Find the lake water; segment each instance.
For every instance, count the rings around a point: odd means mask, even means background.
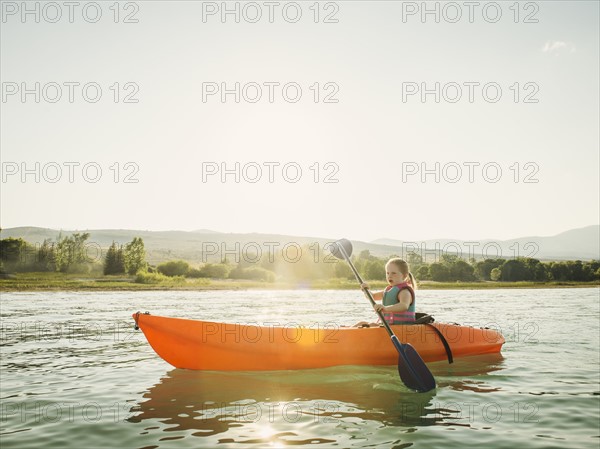
[[[432,313],[438,322],[454,322],[499,329],[507,340],[501,355],[457,359],[453,365],[441,361],[429,364],[439,386],[434,392],[418,394],[403,387],[395,367],[339,367],[299,371],[265,372],[203,372],[174,369],[155,354],[140,331],[134,331],[131,313],[139,310],[158,315],[240,323],[324,324],[348,325],[375,316],[360,291],[117,292],[46,292],[1,294],[0,439],[1,448],[196,448],[200,447],[253,448],[294,446],[329,447],[448,448],[476,447],[497,448],[598,448],[600,444],[600,289],[551,289],[543,290],[418,291],[418,310]]]

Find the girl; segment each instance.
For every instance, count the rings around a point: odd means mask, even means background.
[[[377,311],[381,311],[388,324],[410,324],[415,322],[415,299],[416,281],[410,270],[407,262],[399,258],[391,258],[385,266],[388,285],[385,290],[372,293],[373,299],[377,301],[382,301],[382,304],[377,304],[373,307]],[[380,323],[371,323],[361,322],[354,325],[357,327],[363,327],[373,325],[380,325]],[[369,288],[368,283],[364,283],[360,285],[363,290]]]

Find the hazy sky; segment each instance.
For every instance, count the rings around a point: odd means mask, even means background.
[[[228,2],[223,16],[223,2],[149,2],[74,2],[28,2],[2,2],[1,43],[1,227],[38,226],[67,229],[124,228],[158,230],[210,229],[226,232],[255,232],[369,240],[381,237],[409,240],[447,237],[469,239],[549,235],[599,222],[599,3],[594,1],[488,2],[428,2],[425,16],[422,2]]]

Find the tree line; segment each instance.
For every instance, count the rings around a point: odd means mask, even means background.
[[[489,281],[512,282],[527,281],[540,282],[559,281],[592,282],[600,279],[600,261],[598,260],[584,262],[579,260],[573,261],[557,261],[543,262],[534,258],[519,257],[512,259],[486,259],[478,261],[473,259],[467,261],[455,255],[443,254],[439,261],[429,264],[424,263],[418,255],[409,256],[409,262],[413,271],[418,279],[445,282],[456,282]]]
[[[532,258],[467,260],[451,254],[442,254],[437,262],[427,263],[417,253],[411,253],[406,257],[411,269],[417,280],[444,282],[477,282],[486,281],[515,282],[522,281],[545,282],[555,281],[588,282],[600,280],[600,261],[555,261],[545,262]],[[276,280],[291,281],[301,281],[324,280],[335,278],[354,279],[353,273],[345,262],[326,256],[316,257],[314,251],[310,252],[305,246],[307,256],[293,262],[279,257],[263,257],[258,260],[241,259],[235,265],[226,260],[216,263],[207,263],[199,268],[192,267],[188,262],[181,260],[168,261],[157,266],[157,271],[167,276],[245,279],[272,282]],[[353,264],[366,280],[385,280],[385,264],[389,258],[374,257],[367,249],[351,257]]]
[[[232,262],[225,258],[218,263],[205,263],[195,267],[185,260],[171,260],[152,267],[146,261],[146,253],[143,240],[139,236],[123,246],[113,242],[102,257],[97,257],[102,250],[88,243],[89,233],[76,233],[69,236],[59,235],[55,241],[48,239],[36,247],[20,238],[9,238],[0,240],[0,268],[4,271],[54,271],[66,273],[88,273],[92,271],[101,272],[107,275],[135,275],[141,273],[170,277],[233,279],[245,279],[268,282],[299,282],[339,278],[355,279],[347,264],[334,258],[322,247],[307,246],[301,247],[296,255],[271,254],[259,256],[248,254]],[[600,280],[600,261],[555,261],[543,262],[534,258],[467,260],[452,254],[443,254],[434,263],[426,263],[418,253],[409,253],[406,259],[417,280],[445,282],[467,282],[490,281],[508,282],[525,281],[543,282],[554,281],[590,282]],[[385,264],[389,258],[378,258],[366,250],[352,256],[353,263],[366,280],[385,280]],[[90,258],[90,250],[94,256]]]
[[[118,274],[123,273],[134,274],[147,268],[145,246],[141,238],[135,238],[123,247],[113,242],[104,255],[102,249],[98,245],[88,242],[90,233],[75,233],[69,236],[58,235],[55,242],[51,239],[45,239],[41,245],[33,245],[21,238],[8,238],[0,240],[0,268],[3,272],[7,271],[24,272],[55,272],[84,274],[96,271],[101,271],[105,274]]]

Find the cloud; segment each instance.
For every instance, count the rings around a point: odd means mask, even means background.
[[[547,41],[542,48],[542,52],[547,53],[554,53],[558,54],[559,52],[566,51],[575,52],[576,50],[575,46],[567,43],[563,41]]]

